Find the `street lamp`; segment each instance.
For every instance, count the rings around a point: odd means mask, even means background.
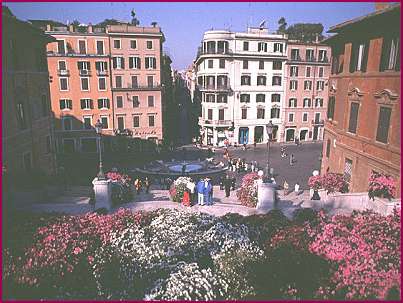
[[[270,120],[268,124],[266,126],[266,131],[268,136],[267,153],[267,173],[268,179],[270,176],[270,143],[272,136],[274,126],[271,120]]]
[[[99,136],[99,145],[98,143],[99,149],[99,165],[98,180],[104,180],[106,179],[104,173],[103,174],[102,156],[102,134],[102,124],[99,119],[95,125],[95,128],[96,132]]]

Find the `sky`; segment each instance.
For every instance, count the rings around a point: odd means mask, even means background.
[[[295,23],[323,23],[326,32],[330,26],[370,13],[375,10],[373,2],[358,2],[354,3],[342,2],[327,3],[311,2],[276,2],[238,2],[234,3],[226,2],[217,3],[199,2],[184,3],[174,2],[170,3],[98,2],[47,3],[19,2],[3,2],[3,5],[7,5],[16,17],[23,20],[32,19],[51,19],[65,23],[77,20],[86,24],[90,23],[95,24],[107,18],[127,21],[131,20],[130,12],[133,8],[136,12],[136,16],[140,21],[140,26],[148,26],[155,20],[161,27],[166,39],[164,46],[165,51],[170,55],[173,61],[172,65],[174,69],[183,69],[189,66],[195,58],[197,51],[205,31],[213,29],[229,29],[233,31],[246,31],[247,25],[256,26],[265,19],[270,32],[274,32],[278,27],[277,21],[284,16],[289,26]]]

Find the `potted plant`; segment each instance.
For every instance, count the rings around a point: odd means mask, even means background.
[[[396,183],[394,179],[389,175],[373,172],[370,177],[369,180],[369,186],[368,195],[370,199],[375,200],[375,197],[386,198],[390,201],[391,199],[395,197],[396,193]]]

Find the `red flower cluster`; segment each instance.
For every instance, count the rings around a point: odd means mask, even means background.
[[[311,176],[308,181],[308,186],[313,189],[315,190],[319,190],[319,189],[323,188],[323,183],[322,178],[323,180],[322,176],[318,175],[319,176]]]
[[[119,181],[129,183],[131,182],[131,178],[127,175],[125,174],[121,174],[118,172],[108,172],[106,175],[107,178],[113,181]]]
[[[308,183],[309,187],[315,190],[322,189],[326,189],[327,193],[340,192],[348,192],[348,182],[347,182],[342,174],[331,173],[327,173],[322,176],[311,176],[308,181]]]
[[[369,190],[368,194],[371,199],[374,199],[374,197],[384,197],[390,199],[396,196],[396,184],[395,180],[391,176],[384,174],[377,173],[373,172],[370,177],[369,180]]]
[[[255,185],[255,181],[259,179],[259,177],[257,173],[253,172],[245,175],[242,180],[242,183],[240,188],[237,192],[237,197],[241,203],[242,205],[250,207],[256,207],[257,201],[257,189]]]

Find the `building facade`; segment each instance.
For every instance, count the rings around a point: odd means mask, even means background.
[[[72,25],[64,26],[59,23],[30,20],[34,24],[40,24],[46,33],[54,37],[56,41],[49,44],[47,49],[49,69],[51,80],[51,91],[52,109],[55,115],[55,124],[59,152],[69,153],[77,151],[82,152],[98,152],[97,139],[94,126],[99,120],[102,124],[104,138],[103,142],[104,148],[110,149],[113,144],[112,139],[115,134],[124,134],[134,138],[147,139],[156,143],[161,141],[163,136],[162,115],[161,57],[164,38],[160,28],[156,26],[148,27],[140,27],[124,23],[116,25],[107,25],[102,27],[90,25],[76,27]]]
[[[2,65],[2,118],[2,135],[3,167],[10,176],[16,177],[15,181],[21,181],[25,185],[34,178],[36,173],[52,175],[56,172],[53,123],[50,101],[49,76],[46,55],[46,44],[51,43],[54,39],[26,22],[21,21],[14,17],[8,8],[3,7],[2,14],[3,35],[2,40],[3,50]],[[27,179],[22,176],[32,176]]]
[[[326,113],[328,96],[328,82],[330,74],[330,47],[324,44],[316,43],[307,43],[288,41],[287,50],[287,55],[285,83],[286,87],[283,114],[284,131],[281,135],[280,142],[289,142],[294,141],[296,137],[301,141],[310,141],[323,140],[324,126],[324,121]]]
[[[329,101],[327,117],[325,124],[322,170],[344,174],[350,183],[350,192],[364,192],[368,190],[368,179],[372,172],[384,173],[393,176],[398,186],[398,197],[400,197],[400,167],[401,163],[400,138],[400,105],[401,99],[400,80],[400,4],[386,7],[378,7],[377,11],[369,15],[359,18],[331,27],[329,32],[336,34],[325,41],[332,47],[332,68],[329,83]]]
[[[284,80],[285,62],[287,58],[286,47],[286,36],[282,35],[269,34],[267,28],[249,28],[246,33],[238,33],[227,31],[209,31],[205,32],[195,63],[197,80],[197,88],[201,95],[202,111],[199,122],[203,144],[223,145],[227,142],[231,144],[245,144],[267,142],[268,136],[265,129],[265,125],[272,121],[274,128],[272,140],[276,141],[280,140],[281,126],[281,110],[284,100]]]

